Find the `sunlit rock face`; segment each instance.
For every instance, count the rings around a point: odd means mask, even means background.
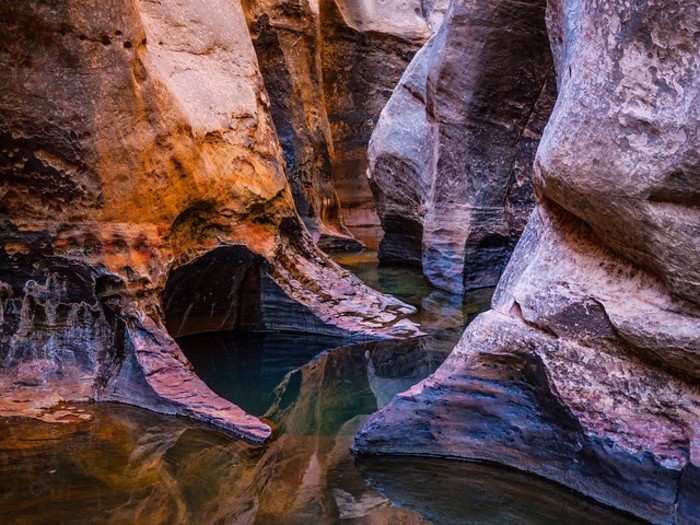
[[[369,146],[369,172],[385,234],[380,249],[380,260],[421,266],[427,278],[437,287],[458,294],[466,290],[495,285],[525,225],[533,204],[531,165],[544,126],[553,106],[555,85],[544,19],[545,1],[534,0],[516,4],[512,2],[489,2],[487,6],[470,0],[456,1],[437,35],[416,55],[381,115]]]
[[[700,512],[700,388],[700,315],[697,253],[700,241],[700,217],[697,206],[698,118],[700,35],[700,7],[694,3],[670,0],[632,4],[619,0],[594,3],[566,0],[548,5],[547,21],[556,66],[559,97],[537,152],[535,186],[540,199],[497,289],[491,309],[470,326],[448,360],[433,376],[401,395],[371,419],[355,440],[356,451],[367,453],[423,454],[495,461],[539,474],[654,523],[696,523]]]
[[[272,117],[279,135],[297,208],[321,247],[329,250],[360,248],[360,242],[376,249],[382,233],[366,174],[368,141],[380,112],[413,55],[439,25],[449,1],[428,2],[417,0],[300,0],[245,0],[244,5],[266,88],[270,97]]]
[[[365,337],[398,337],[416,333],[416,326],[405,318],[413,309],[369,289],[318,251],[296,213],[258,64],[240,3],[182,1],[175,5],[146,2],[67,0],[12,3],[0,7],[4,28],[0,40],[3,89],[0,93],[0,321],[0,412],[39,414],[62,399],[119,400],[167,413],[190,415],[257,442],[269,436],[269,427],[214,394],[196,377],[171,336],[194,331],[245,326],[340,332]]]

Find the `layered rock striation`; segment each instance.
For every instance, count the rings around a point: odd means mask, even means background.
[[[67,0],[59,2],[34,1],[0,6],[4,29],[0,39],[2,86],[0,102],[0,413],[38,415],[62,400],[117,400],[166,413],[187,415],[213,424],[253,441],[262,441],[271,433],[268,426],[212,393],[194,374],[172,336],[219,329],[287,329],[365,337],[398,337],[418,333],[415,325],[406,319],[412,308],[368,288],[319,252],[296,212],[258,63],[239,2],[161,4],[149,2]]]
[[[557,73],[558,99],[537,151],[534,182],[539,201],[498,287],[491,310],[471,324],[445,364],[430,378],[395,398],[390,405],[372,417],[355,439],[356,452],[428,455],[499,462],[547,477],[607,504],[654,523],[696,524],[700,515],[700,390],[697,383],[700,360],[699,244],[698,169],[700,14],[697,4],[672,0],[632,4],[617,0],[595,3],[573,0],[549,1],[547,23]]]
[[[286,170],[298,212],[319,245],[324,248],[361,249],[361,245],[346,228],[341,212],[341,207],[332,176],[333,141],[323,96],[323,83],[321,59],[322,45],[320,34],[318,6],[308,2],[291,2],[287,0],[250,0],[244,3],[250,29],[265,85],[271,101],[271,114],[284,154]]]
[[[384,232],[379,254],[382,261],[418,265],[433,285],[458,295],[467,290],[495,285],[522,231],[534,203],[531,180],[531,167],[537,145],[554,101],[555,85],[544,21],[544,0],[521,2],[490,2],[488,6],[469,1],[454,2],[440,31],[416,55],[382,113],[371,140],[369,150],[369,174]]]
[[[381,112],[414,55],[440,25],[448,1],[426,2],[419,0],[392,0],[386,3],[370,0],[320,0],[321,32],[323,43],[322,63],[324,94],[334,143],[333,172],[336,188],[342,204],[345,221],[355,236],[375,249],[383,233],[367,177],[367,146]]]
[[[285,155],[287,169],[297,208],[322,249],[352,249],[361,247],[358,240],[375,249],[382,233],[372,193],[367,182],[367,144],[380,112],[413,55],[439,25],[448,1],[392,0],[388,2],[332,0],[313,1],[267,0],[247,0],[244,4],[266,88],[271,98],[271,112]]]

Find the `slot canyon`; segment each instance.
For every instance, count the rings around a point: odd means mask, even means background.
[[[378,525],[623,524],[700,525],[700,5],[694,0],[22,0],[0,4],[0,456],[0,522],[10,524],[331,524]]]

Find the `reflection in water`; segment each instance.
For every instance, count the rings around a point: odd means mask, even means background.
[[[75,524],[100,523],[122,524],[141,523],[146,524],[189,523],[191,517],[198,516],[213,524],[220,515],[234,516],[227,507],[231,498],[221,498],[229,487],[235,492],[245,468],[245,459],[253,453],[252,448],[195,424],[124,406],[97,405],[86,408],[93,417],[91,421],[76,421],[64,424],[52,424],[22,419],[0,420],[0,524]]]
[[[334,259],[342,266],[350,270],[373,288],[393,295],[418,309],[415,320],[419,322],[424,330],[431,334],[435,348],[448,353],[458,340],[465,326],[477,315],[489,309],[493,288],[487,288],[469,292],[463,297],[432,288],[419,269],[411,266],[393,266],[379,265],[376,252],[367,251],[358,253],[346,253],[334,255]]]
[[[419,314],[432,336],[409,341],[382,341],[342,346],[343,340],[293,335],[209,335],[186,338],[182,342],[198,373],[220,394],[267,418],[276,430],[270,443],[261,448],[252,447],[189,420],[171,418],[124,406],[94,405],[68,411],[93,418],[88,421],[66,414],[66,424],[54,425],[23,419],[0,419],[0,523],[15,524],[285,524],[471,524],[624,523],[618,516],[556,487],[510,471],[458,463],[410,459],[362,461],[360,469],[348,450],[353,436],[365,417],[387,403],[392,396],[428,375],[441,363],[467,318],[487,305],[488,291],[466,307],[425,287],[422,276],[391,269],[376,271],[376,263],[358,271],[367,281],[420,307]]]
[[[286,333],[265,334],[213,333],[181,338],[178,342],[198,373],[217,394],[234,402],[250,413],[259,416],[263,415],[271,405],[275,388],[284,378],[287,373],[303,365],[325,350],[343,345],[343,340],[334,337]]]
[[[535,523],[545,525],[575,524],[580,525],[626,525],[641,523],[634,518],[612,513],[581,497],[549,482],[503,467],[484,464],[412,458],[377,458],[370,461],[361,461],[360,467],[369,484],[376,488],[396,505],[417,512],[434,523],[445,525],[477,524],[490,525]],[[439,487],[426,497],[426,487]]]
[[[264,449],[249,446],[188,420],[165,417],[129,407],[110,405],[94,405],[81,408],[93,415],[92,421],[75,420],[59,426],[28,420],[0,419],[0,523],[133,523],[156,524],[186,523],[295,524],[324,523],[384,523],[401,518],[403,523],[422,523],[412,511],[392,508],[388,500],[366,485],[349,452],[350,441],[364,417],[378,409],[372,382],[387,370],[393,376],[427,374],[439,361],[424,349],[420,339],[397,347],[395,342],[375,342],[341,347],[321,354],[307,364],[288,373],[275,390],[267,416],[276,428],[274,439]],[[380,385],[384,396],[391,397],[402,384]]]

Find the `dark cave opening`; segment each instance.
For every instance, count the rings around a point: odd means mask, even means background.
[[[168,277],[162,298],[166,327],[194,368],[196,374],[218,395],[234,403],[250,413],[262,416],[271,405],[276,387],[290,371],[304,365],[325,350],[342,345],[346,341],[337,330],[325,326],[307,308],[288,297],[268,274],[265,260],[243,246],[233,245],[218,247],[188,263],[174,268]]]
[[[250,331],[260,328],[262,322],[261,307],[261,278],[263,259],[245,247],[235,245],[219,247],[188,263],[173,269],[168,277],[162,299],[167,331],[176,338],[195,334],[228,331]]]

